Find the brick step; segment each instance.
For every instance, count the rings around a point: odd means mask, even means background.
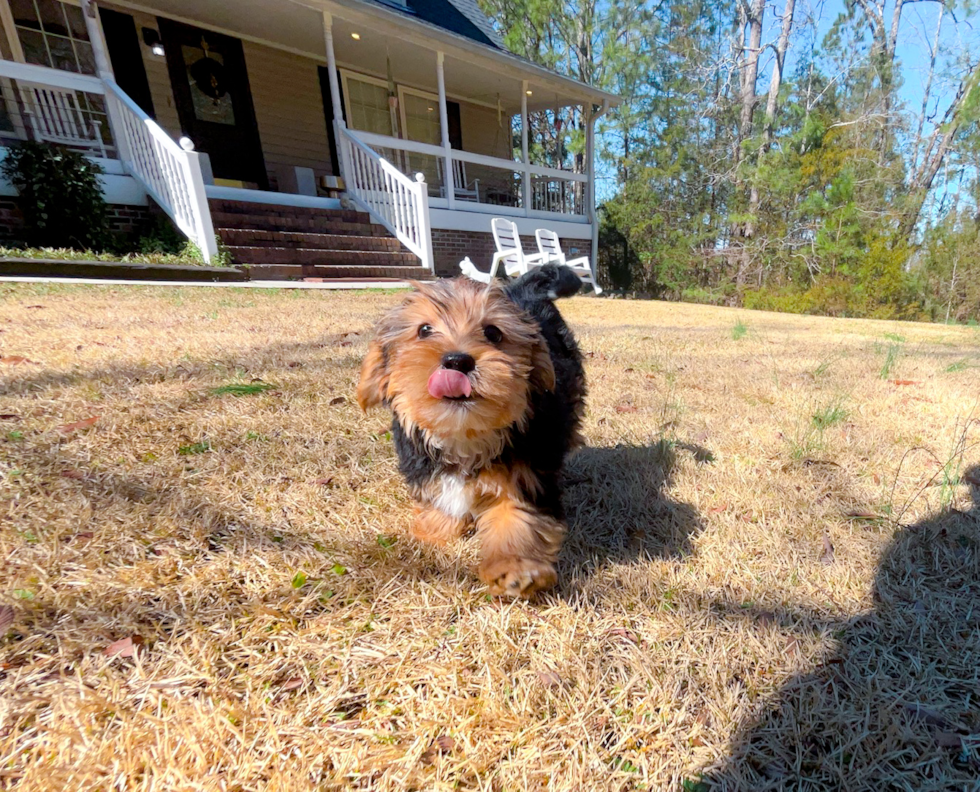
[[[367,213],[354,209],[335,209],[289,206],[217,199],[209,199],[209,205],[212,212],[240,215],[291,217],[310,217],[331,216],[347,222],[369,223],[370,219]]]
[[[229,246],[229,250],[237,264],[298,264],[321,265],[351,265],[393,267],[410,267],[419,265],[419,258],[407,251],[349,250],[338,250],[306,248],[239,246]]]
[[[388,279],[401,281],[406,280],[430,280],[434,277],[430,271],[419,266],[386,267],[382,266],[336,265],[255,264],[247,267],[250,280],[297,280],[311,278],[328,280],[339,279]]]
[[[402,250],[401,244],[393,237],[387,234],[383,236],[308,232],[292,232],[261,229],[216,228],[216,231],[226,245],[238,247],[262,247],[299,248],[329,250],[348,250],[398,252]]]
[[[303,233],[353,234],[363,236],[388,236],[389,232],[382,225],[365,222],[346,220],[327,213],[316,216],[288,216],[230,214],[222,212],[212,212],[212,220],[215,227],[240,230],[250,229],[255,230],[287,231]]]

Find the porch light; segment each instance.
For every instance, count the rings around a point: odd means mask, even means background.
[[[526,95],[528,96],[532,96],[533,92],[530,90],[526,90]]]
[[[361,36],[360,34],[356,32],[352,32],[351,34],[351,38],[355,40],[360,40]]]
[[[165,56],[165,50],[158,31],[152,28],[142,28],[143,42],[150,47],[152,53],[157,56]]]

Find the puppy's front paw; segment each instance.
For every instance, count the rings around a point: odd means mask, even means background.
[[[549,562],[530,558],[514,557],[503,557],[485,561],[479,571],[480,578],[488,585],[490,593],[495,596],[529,598],[536,592],[551,588],[557,583],[557,575],[554,565]]]

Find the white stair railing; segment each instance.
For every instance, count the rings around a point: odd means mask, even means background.
[[[420,258],[422,267],[432,271],[433,259],[427,188],[423,175],[418,173],[414,181],[381,157],[343,124],[335,121],[336,136],[340,144],[347,193],[359,206],[397,238],[403,245]]]
[[[205,260],[210,263],[218,251],[198,154],[182,148],[124,92],[112,80],[105,80],[105,95],[120,157],[125,168],[139,181],[184,234],[198,246]]]

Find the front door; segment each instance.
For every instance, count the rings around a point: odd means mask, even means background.
[[[157,20],[165,48],[169,74],[182,130],[194,142],[196,150],[209,154],[214,178],[268,189],[268,182],[250,92],[242,45],[238,39],[161,18]]]

